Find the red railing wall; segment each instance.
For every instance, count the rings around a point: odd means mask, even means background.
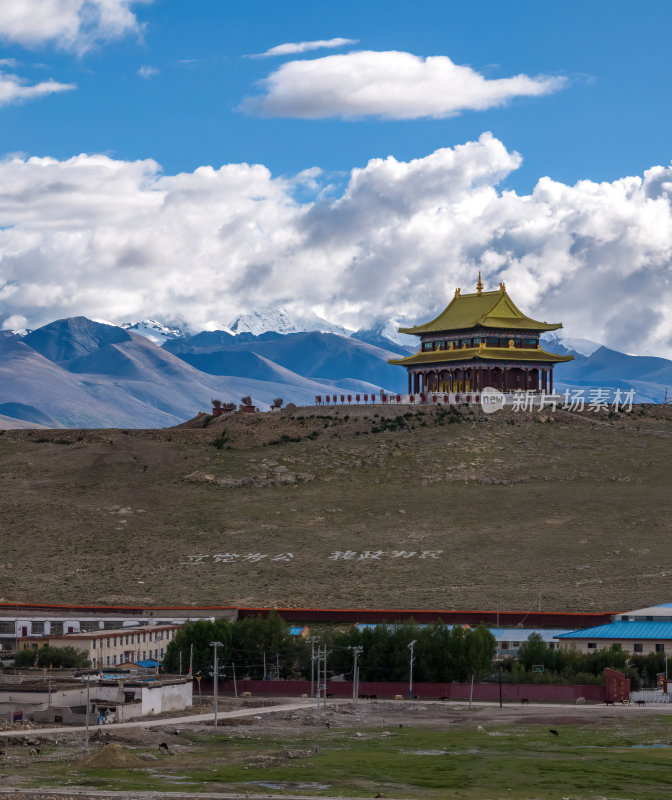
[[[504,701],[519,701],[523,698],[530,700],[563,703],[573,703],[581,696],[588,702],[602,702],[606,699],[605,686],[593,685],[508,684],[502,683],[502,696]],[[237,685],[238,696],[248,691],[254,696],[268,696],[299,697],[303,694],[310,695],[310,681],[282,681],[238,680]],[[413,693],[419,700],[445,698],[452,700],[469,700],[471,687],[469,683],[420,683],[413,686]],[[408,682],[361,682],[358,694],[375,694],[378,699],[391,699],[398,695],[408,698],[409,686]],[[475,683],[473,687],[473,700],[499,701],[499,683]],[[352,698],[352,682],[327,682],[327,693],[337,698]],[[219,681],[219,694],[234,695],[233,681]],[[212,693],[213,687],[212,681],[202,681],[202,692]]]

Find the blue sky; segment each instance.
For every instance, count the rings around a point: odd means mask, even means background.
[[[118,323],[150,316],[194,329],[223,327],[239,312],[278,306],[294,314],[314,313],[355,329],[381,318],[419,319],[445,306],[456,286],[470,287],[480,269],[488,286],[505,279],[517,301],[531,314],[564,321],[569,332],[632,351],[672,355],[672,188],[670,114],[672,5],[666,0],[637,2],[508,0],[325,3],[210,0],[0,0],[0,328],[34,327],[60,316],[82,314]],[[304,44],[283,55],[250,58],[287,43]],[[308,47],[339,37],[351,42],[338,47]]]
[[[510,148],[523,153],[524,163],[507,184],[527,192],[543,174],[570,184],[582,178],[609,180],[670,161],[670,110],[672,5],[668,2],[519,2],[341,2],[337,3],[200,0],[158,0],[152,4],[133,6],[145,30],[106,44],[100,43],[83,55],[60,51],[50,42],[29,49],[6,42],[1,57],[16,59],[26,65],[16,72],[34,82],[48,78],[78,85],[76,91],[3,108],[0,127],[0,151],[65,157],[82,152],[105,152],[123,159],[156,158],[168,173],[237,161],[265,163],[276,174],[293,173],[312,166],[346,171],[374,157],[392,154],[404,160],[477,138],[485,130],[490,130]],[[423,56],[444,55],[493,79],[523,73],[567,76],[567,87],[549,96],[513,99],[507,106],[483,111],[467,111],[453,118],[394,121],[274,119],[247,115],[236,110],[243,98],[258,91],[254,84],[290,58],[248,59],[244,55],[262,52],[279,43],[329,39],[337,36],[359,40],[357,45],[339,49],[396,50]],[[147,80],[137,74],[143,65],[160,71]],[[294,58],[318,58],[329,53],[315,50]]]

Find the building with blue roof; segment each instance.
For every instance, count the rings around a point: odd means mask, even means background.
[[[672,653],[672,621],[639,621],[620,618],[611,623],[595,627],[556,635],[563,647],[572,647],[582,652],[588,653],[607,648],[614,644],[620,645],[623,650],[631,654],[646,655],[657,652],[662,653]]]

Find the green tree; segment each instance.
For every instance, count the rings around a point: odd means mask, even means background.
[[[45,646],[37,650],[29,649],[20,651],[15,655],[15,667],[26,667],[34,665],[37,657],[37,666],[44,668],[83,668],[91,666],[86,652],[70,646],[66,647],[55,647]]]

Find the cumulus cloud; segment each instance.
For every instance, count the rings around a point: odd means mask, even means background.
[[[565,83],[565,78],[544,76],[532,77],[522,74],[508,78],[490,80],[469,67],[455,64],[446,56],[422,57],[399,51],[359,51],[311,60],[291,61],[282,65],[260,82],[265,94],[245,99],[239,108],[245,112],[269,116],[296,117],[315,119],[337,116],[348,118],[372,116],[388,119],[444,118],[456,115],[466,110],[480,110],[503,105],[514,97],[543,95],[559,90]]]
[[[149,79],[156,76],[160,73],[159,69],[155,67],[147,65],[143,65],[138,69],[137,74],[141,77],[145,79]]]
[[[487,287],[504,280],[514,299],[527,313],[550,322],[563,321],[569,332],[631,352],[650,352],[672,357],[672,167],[657,166],[640,175],[603,183],[581,181],[572,186],[543,177],[529,195],[501,190],[498,185],[522,160],[488,133],[477,140],[406,162],[388,156],[352,170],[345,188],[335,199],[320,191],[328,178],[315,169],[290,178],[275,178],[263,165],[231,164],[168,176],[151,160],[129,162],[85,154],[66,160],[13,157],[0,162],[0,320],[21,314],[32,328],[58,317],[82,314],[115,322],[151,317],[185,323],[195,330],[225,325],[239,312],[275,306],[297,315],[315,313],[353,329],[381,318],[428,319],[448,303],[456,287],[473,291],[479,269]]]
[[[25,80],[14,74],[8,74],[0,72],[0,107],[10,104],[34,99],[55,93],[73,90],[77,88],[75,84],[63,84],[50,79],[39,83],[30,85]]]
[[[139,32],[142,28],[132,8],[143,3],[149,3],[153,0],[4,0],[0,5],[0,39],[29,47],[53,44],[63,49],[84,52],[89,49],[97,42],[106,41]]]
[[[327,40],[318,40],[293,43],[284,43],[273,47],[263,53],[255,54],[247,56],[251,58],[258,58],[283,56],[301,53],[311,51],[318,49],[332,49],[350,45],[356,44],[359,40],[337,37]]]

